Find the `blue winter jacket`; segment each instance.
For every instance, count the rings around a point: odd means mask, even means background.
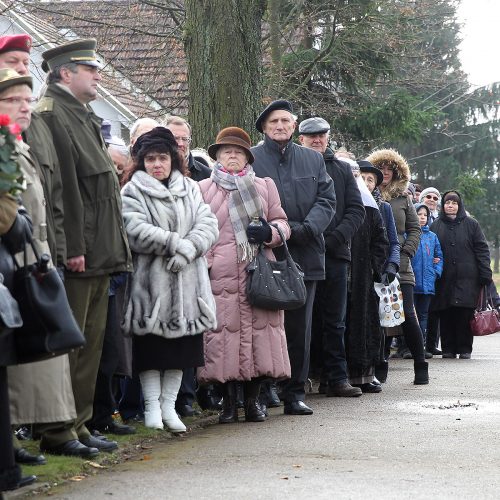
[[[414,293],[431,295],[435,295],[435,281],[441,276],[443,269],[443,255],[439,240],[436,234],[429,230],[429,226],[421,226],[422,232],[419,246],[415,255],[412,259],[412,265],[415,276],[416,285],[415,283]],[[439,257],[440,261],[436,264],[432,263],[435,257]]]

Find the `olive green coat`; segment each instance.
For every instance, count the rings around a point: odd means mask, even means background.
[[[131,258],[126,235],[124,231],[121,210],[121,201],[118,180],[112,161],[108,153],[100,131],[100,120],[89,107],[82,104],[66,90],[57,84],[50,84],[36,109],[51,131],[60,166],[63,185],[64,221],[68,258],[85,255],[85,273],[75,273],[73,277],[91,277],[132,270]]]
[[[64,216],[61,175],[58,158],[54,146],[51,132],[38,113],[33,112],[30,127],[23,133],[26,142],[30,148],[32,159],[37,161],[41,176],[41,180],[45,196],[46,203],[47,233],[48,242],[53,262],[58,268],[66,263],[66,240],[64,230]]]
[[[44,361],[8,367],[8,375],[11,421],[13,425],[36,423],[59,422],[70,420],[76,417],[75,407],[70,374],[68,354]],[[19,160],[26,183],[26,189],[22,194],[22,203],[32,218],[33,226],[33,242],[40,253],[49,253],[47,238],[46,213],[46,202],[37,165],[30,154],[28,146],[24,143],[19,143]],[[33,256],[28,256],[31,261],[35,260]]]

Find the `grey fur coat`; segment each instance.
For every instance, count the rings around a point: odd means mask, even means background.
[[[124,223],[133,257],[134,271],[128,281],[124,307],[123,332],[130,334],[143,335],[151,333],[169,339],[198,334],[216,327],[215,302],[211,290],[205,254],[218,238],[218,224],[208,205],[204,202],[197,183],[174,170],[170,176],[168,187],[141,170],[136,172],[129,183],[122,189]],[[188,264],[176,273],[168,269],[170,259],[177,253],[186,258]]]

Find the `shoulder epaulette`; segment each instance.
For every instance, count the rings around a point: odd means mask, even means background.
[[[54,101],[52,97],[42,97],[39,101],[35,108],[35,111],[40,112],[49,112],[53,111],[53,107]]]

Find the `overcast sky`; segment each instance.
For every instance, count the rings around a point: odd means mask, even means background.
[[[458,11],[459,19],[465,23],[462,34],[461,55],[464,72],[469,74],[470,83],[476,85],[484,85],[500,81],[500,0],[462,0],[462,4]]]

